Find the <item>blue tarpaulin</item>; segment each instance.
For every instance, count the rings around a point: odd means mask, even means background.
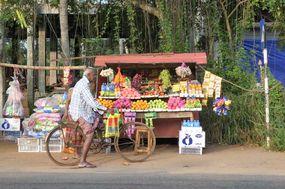
[[[268,66],[270,70],[274,77],[278,80],[285,86],[285,48],[280,48],[278,45],[278,40],[276,39],[269,39],[271,40],[266,40],[266,46],[268,50]],[[243,44],[245,49],[246,50],[250,60],[251,64],[255,70],[258,70],[258,62],[260,59],[263,63],[263,57],[261,43],[260,38],[259,40],[249,39],[245,39]]]

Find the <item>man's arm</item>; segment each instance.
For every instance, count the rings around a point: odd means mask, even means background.
[[[90,89],[88,85],[84,85],[83,87],[82,85],[83,89],[82,91],[83,97],[86,103],[94,109],[94,111],[98,111],[99,113],[99,110],[103,110],[103,111],[107,110],[107,108],[101,105],[95,100],[90,91]]]

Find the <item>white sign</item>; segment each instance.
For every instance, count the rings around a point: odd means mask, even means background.
[[[205,133],[203,130],[202,132],[180,131],[179,134],[179,147],[187,148],[204,147],[205,147]]]
[[[0,118],[0,131],[20,131],[20,119],[14,118]]]

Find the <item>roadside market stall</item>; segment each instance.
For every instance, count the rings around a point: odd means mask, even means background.
[[[157,138],[178,138],[182,124],[194,127],[199,127],[199,113],[202,109],[202,103],[205,103],[205,97],[203,94],[201,82],[197,81],[197,65],[205,65],[207,61],[205,53],[156,53],[152,54],[137,54],[123,55],[97,56],[93,65],[105,67],[100,76],[108,78],[99,80],[99,101],[106,106],[119,108],[123,112],[127,112],[127,115],[132,115],[134,119],[140,120],[144,119],[146,123],[153,127]]]

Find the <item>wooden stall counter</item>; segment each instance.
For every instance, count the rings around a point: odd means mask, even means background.
[[[189,112],[182,111],[178,111],[176,112],[157,112],[157,118],[153,120],[154,124],[154,131],[157,139],[158,138],[178,138],[179,136],[179,130],[181,130],[181,124],[184,118],[185,119],[190,119],[192,118],[198,120],[199,118],[199,111],[187,111]],[[140,112],[136,114],[138,121],[140,121],[144,122],[144,119],[145,113]]]

